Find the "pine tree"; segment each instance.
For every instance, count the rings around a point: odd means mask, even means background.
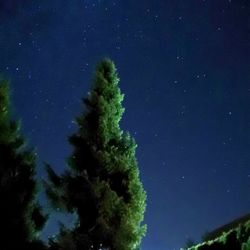
[[[20,135],[20,123],[15,122],[10,120],[9,95],[9,83],[1,78],[0,83],[0,233],[0,249],[6,250],[23,249],[30,249],[34,250],[39,249],[44,249],[43,244],[38,239],[38,233],[42,228],[46,220],[46,218],[42,215],[40,207],[36,201],[37,185],[34,178],[35,172],[35,154],[26,148],[24,139]]]
[[[141,224],[143,220],[145,209],[146,195],[139,177],[139,171],[135,155],[136,144],[129,134],[122,131],[119,125],[124,109],[121,104],[124,96],[121,92],[118,85],[119,80],[117,76],[115,65],[108,58],[98,64],[95,75],[93,88],[87,98],[83,99],[86,108],[76,120],[79,127],[78,131],[70,137],[69,141],[73,147],[73,152],[68,162],[69,167],[63,175],[59,176],[48,166],[49,181],[47,185],[47,194],[55,208],[78,214],[78,219],[73,231],[62,228],[57,240],[51,240],[52,249],[74,249],[79,250],[89,249],[134,250],[138,248],[146,230],[146,226]]]

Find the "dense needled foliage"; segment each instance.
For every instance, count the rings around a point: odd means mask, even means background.
[[[48,167],[49,182],[47,186],[47,193],[55,207],[71,212],[75,212],[78,216],[78,220],[73,231],[62,229],[57,239],[51,242],[51,249],[95,249],[128,250],[138,249],[142,238],[147,228],[141,225],[144,216],[146,195],[139,177],[139,172],[135,155],[136,143],[132,137],[120,129],[119,125],[124,109],[121,104],[124,96],[120,91],[118,84],[119,80],[113,62],[107,59],[100,62],[96,69],[93,88],[84,102],[87,109],[77,118],[78,130],[69,140],[73,147],[73,152],[69,160],[69,169],[61,176],[57,176],[52,169]]]
[[[19,123],[10,120],[9,99],[9,84],[4,80],[0,80],[0,229],[1,233],[0,240],[0,249],[6,250],[21,249],[43,249],[43,245],[38,240],[38,233],[42,228],[46,220],[46,218],[42,215],[40,207],[36,201],[37,185],[34,178],[35,172],[35,153],[26,149],[24,139],[20,136],[19,131],[20,127]]]

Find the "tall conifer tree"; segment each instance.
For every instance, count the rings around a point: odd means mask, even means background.
[[[62,228],[57,240],[51,241],[51,249],[74,249],[78,250],[91,249],[130,250],[137,249],[146,230],[146,226],[141,226],[144,216],[146,195],[139,177],[139,172],[135,155],[136,144],[129,134],[122,131],[119,125],[124,109],[122,105],[123,95],[119,89],[116,68],[112,61],[105,59],[98,64],[95,75],[93,88],[84,101],[86,108],[82,114],[76,119],[79,127],[77,133],[68,138],[73,148],[73,152],[68,162],[69,168],[62,176],[56,175],[52,168],[48,167],[49,183],[47,183],[47,193],[55,207],[71,212],[76,212],[78,218],[75,228],[71,231]]]
[[[43,245],[38,241],[38,233],[42,228],[46,220],[46,218],[42,215],[40,206],[36,202],[37,185],[34,178],[35,172],[35,156],[34,152],[27,150],[25,146],[25,141],[20,135],[20,127],[19,123],[10,120],[9,97],[9,85],[7,81],[0,79],[0,229],[1,233],[0,238],[0,249],[6,250],[23,249],[30,249],[34,250],[39,249],[43,249]]]

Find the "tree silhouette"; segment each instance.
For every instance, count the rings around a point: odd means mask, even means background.
[[[0,245],[2,250],[24,249],[28,249],[32,246],[33,249],[43,249],[43,245],[38,241],[38,233],[42,228],[46,220],[46,217],[42,215],[40,207],[36,201],[36,195],[38,190],[36,182],[34,178],[35,172],[35,153],[26,148],[24,139],[20,134],[20,123],[15,122],[10,120],[9,91],[9,83],[5,80],[1,79],[0,82],[0,223],[1,238]]]

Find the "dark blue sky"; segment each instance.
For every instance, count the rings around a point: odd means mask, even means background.
[[[138,144],[137,155],[142,178],[148,197],[145,219],[148,226],[148,232],[142,243],[142,250],[173,250],[183,246],[188,236],[197,240],[206,230],[210,230],[250,211],[250,35],[250,2],[246,0],[137,0],[90,0],[86,1],[76,0],[46,0],[40,1],[0,0],[0,71],[12,80],[14,114],[23,120],[23,132],[29,139],[30,144],[36,148],[39,156],[39,164],[38,175],[44,177],[43,162],[50,162],[59,173],[65,169],[64,159],[70,154],[70,148],[67,144],[67,136],[75,132],[74,118],[81,110],[80,99],[86,95],[90,88],[93,71],[96,63],[106,55],[116,62],[121,81],[120,85],[125,97],[124,105],[126,109],[122,122],[122,128],[130,132],[135,138]],[[49,221],[43,236],[55,233],[55,221]]]

